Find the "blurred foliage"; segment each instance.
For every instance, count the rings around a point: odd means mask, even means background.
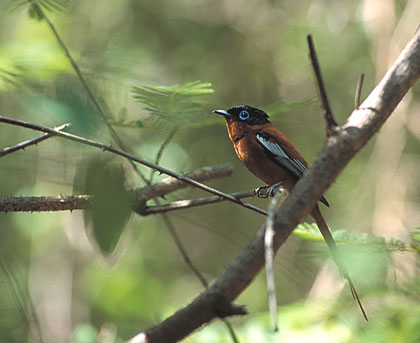
[[[134,124],[140,128],[152,128],[169,133],[183,128],[187,128],[192,125],[197,126],[201,119],[196,114],[204,110],[201,108],[208,103],[200,96],[214,93],[210,83],[203,83],[196,81],[186,83],[181,85],[167,86],[136,86],[133,90],[135,99],[145,105],[145,110],[149,112],[150,116],[145,121],[137,120]]]
[[[107,255],[113,252],[130,217],[131,213],[131,199],[129,193],[125,188],[125,178],[124,171],[121,166],[113,166],[104,161],[93,159],[87,162],[87,167],[76,173],[74,185],[75,194],[90,194],[94,197],[93,208],[84,211],[85,224],[91,233],[92,237],[102,252]],[[84,177],[79,173],[85,173]]]
[[[312,32],[332,107],[339,123],[352,111],[356,83],[361,72],[366,75],[362,97],[368,94],[418,26],[419,0],[375,0],[337,2],[332,0],[276,1],[160,1],[7,0],[0,3],[0,113],[51,127],[70,122],[72,132],[109,144],[115,144],[65,54],[44,17],[51,21],[105,112],[108,120],[131,150],[140,156],[179,172],[229,161],[236,167],[233,178],[211,182],[214,187],[229,192],[261,185],[237,160],[221,119],[210,111],[242,103],[264,108],[310,162],[323,145],[324,135],[306,45],[306,35]],[[97,157],[97,150],[52,138],[46,142],[0,159],[0,196],[67,194],[84,191],[96,194],[101,200],[89,214],[95,245],[90,244],[81,213],[0,214],[1,237],[0,242],[0,342],[122,342],[148,326],[167,317],[201,291],[201,285],[181,259],[160,218],[129,217],[125,189],[144,185],[126,162]],[[344,171],[327,195],[334,209],[323,211],[339,242],[371,321],[365,324],[346,286],[340,293],[338,271],[326,272],[323,264],[329,254],[318,231],[315,225],[302,223],[278,254],[276,266],[280,329],[277,335],[270,331],[264,278],[259,276],[237,301],[246,304],[251,315],[231,320],[241,341],[324,342],[419,342],[420,323],[418,263],[420,213],[419,153],[420,149],[419,92],[418,84],[377,136]],[[208,279],[215,278],[245,245],[265,219],[231,204],[224,203],[171,214],[172,221],[193,262]],[[218,320],[185,340],[189,342],[229,342],[227,330]],[[37,135],[25,129],[0,125],[0,146],[9,146]],[[202,192],[188,189],[169,196],[168,201],[202,196]],[[256,198],[253,202],[264,209],[268,203]],[[96,244],[106,256],[97,253]]]
[[[394,238],[387,239],[384,237],[370,237],[365,233],[360,235],[350,234],[345,230],[336,230],[332,232],[334,238],[337,243],[344,243],[348,245],[370,246],[376,249],[382,249],[392,251],[406,251],[410,250],[414,252],[418,250],[417,246],[420,240],[420,238],[417,231],[412,231],[411,236],[413,243],[407,243]],[[317,242],[324,242],[323,237],[315,223],[304,223],[298,225],[294,231],[293,234],[302,239]]]

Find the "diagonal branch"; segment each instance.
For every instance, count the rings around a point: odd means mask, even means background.
[[[172,202],[168,204],[159,205],[153,206],[147,206],[141,209],[137,213],[144,216],[151,215],[179,210],[192,208],[194,207],[226,201],[226,199],[218,196],[212,196],[210,197],[200,198],[196,199],[182,200]],[[229,194],[238,199],[241,199],[255,196],[254,190],[248,190],[250,191],[245,191],[233,193]]]
[[[2,157],[11,153],[13,153],[20,150],[23,150],[28,147],[32,145],[35,145],[49,138],[53,137],[54,136],[48,133],[44,133],[43,135],[24,141],[12,146],[1,149],[0,150],[0,157]],[[64,124],[62,125],[53,129],[59,131],[60,131],[70,126],[70,124]]]
[[[155,198],[162,197],[176,191],[189,187],[190,185],[176,178],[172,177],[169,177],[164,179],[158,183],[141,188],[134,191],[136,199],[142,199],[146,201],[150,200]],[[230,176],[234,170],[230,164],[222,164],[220,165],[200,168],[185,174],[184,176],[195,180],[199,182],[202,182],[218,178],[222,178]]]
[[[62,48],[67,58],[74,70],[80,82],[88,95],[89,99],[93,104],[96,109],[98,114],[106,125],[112,136],[122,150],[128,151],[128,148],[108,121],[107,117],[105,113],[82,74],[82,73],[78,65],[72,56],[64,41],[59,34],[56,28],[52,22],[39,5],[33,0],[29,0],[29,2],[37,12],[46,22],[61,48]],[[135,171],[142,179],[147,185],[148,183],[146,178],[136,166],[132,160],[129,160]]]
[[[418,31],[403,51],[400,56],[378,85],[361,105],[359,109],[354,110],[347,122],[328,138],[327,143],[319,154],[313,165],[308,171],[297,183],[293,190],[277,212],[274,221],[275,235],[273,244],[275,251],[279,248],[331,184],[335,180],[342,170],[367,142],[381,127],[410,88],[420,76],[420,31]],[[255,237],[214,283],[189,304],[162,322],[148,329],[134,337],[130,343],[177,342],[201,326],[217,317],[215,306],[220,298],[226,301],[233,301],[252,281],[264,265],[264,226],[258,232]]]
[[[20,126],[39,131],[44,132],[83,144],[91,146],[126,158],[131,161],[141,164],[182,181],[205,191],[218,196],[261,214],[266,215],[267,212],[255,206],[240,200],[230,195],[196,181],[184,175],[179,174],[168,169],[157,165],[141,158],[121,150],[105,144],[69,133],[60,131],[47,127],[11,118],[0,116],[0,122],[8,123],[8,124]]]

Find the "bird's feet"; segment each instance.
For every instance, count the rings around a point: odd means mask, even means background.
[[[254,191],[254,195],[258,197],[259,198],[269,198],[268,191],[269,186],[262,186],[257,188]]]
[[[281,181],[269,186],[262,186],[255,189],[254,192],[255,195],[260,198],[264,198],[273,197],[276,191],[283,191],[279,188],[281,188],[283,182]]]

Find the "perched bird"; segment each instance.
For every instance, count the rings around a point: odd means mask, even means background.
[[[307,170],[308,164],[282,132],[275,128],[264,111],[245,105],[239,105],[226,110],[213,110],[214,113],[224,116],[230,139],[233,143],[236,154],[239,158],[252,173],[268,185],[274,187],[281,185],[290,192],[298,180]],[[326,223],[317,203],[309,214],[314,218],[330,250],[334,259],[342,274],[348,281],[353,296],[362,311],[364,318],[368,320],[351,278],[345,266],[340,257],[337,246]],[[318,200],[328,206],[326,198],[322,197]]]

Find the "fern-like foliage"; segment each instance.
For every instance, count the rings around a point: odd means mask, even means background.
[[[152,128],[167,132],[177,131],[193,124],[198,124],[204,117],[197,114],[204,111],[204,106],[208,103],[204,96],[214,93],[210,83],[203,83],[199,81],[193,81],[181,85],[163,86],[149,86],[141,85],[133,88],[134,98],[139,102],[145,105],[145,109],[150,113],[149,117],[143,120],[125,123],[125,126],[132,126]]]
[[[373,246],[388,251],[415,251],[420,252],[420,248],[413,243],[407,243],[394,238],[386,239],[383,237],[370,237],[366,234],[356,235],[350,234],[344,230],[337,230],[332,232],[334,239],[339,243],[344,243],[349,245],[368,246]],[[304,223],[298,225],[294,232],[295,235],[302,239],[317,242],[325,242],[316,224]],[[418,237],[419,241],[420,243],[420,237]],[[414,237],[412,241],[415,241]]]
[[[45,10],[49,12],[61,12],[66,9],[68,4],[68,0],[11,0],[7,3],[6,8],[12,11],[28,6],[29,14],[32,18],[39,20],[43,20],[43,16],[40,9]]]
[[[180,130],[194,128],[199,128],[217,124],[224,124],[224,121],[220,118],[211,115],[211,111],[205,107],[207,100],[203,95],[209,95],[214,93],[210,83],[203,83],[199,81],[193,81],[181,85],[165,86],[153,86],[141,85],[133,88],[134,98],[145,105],[145,109],[149,112],[150,116],[144,120],[127,121],[125,115],[119,117],[117,120],[111,121],[111,124],[124,127],[141,128],[149,128],[167,133]],[[291,103],[278,102],[261,107],[273,117],[275,117],[279,114],[287,112],[303,107],[316,101],[317,100],[311,98]],[[207,116],[201,114],[197,114],[206,112]]]

